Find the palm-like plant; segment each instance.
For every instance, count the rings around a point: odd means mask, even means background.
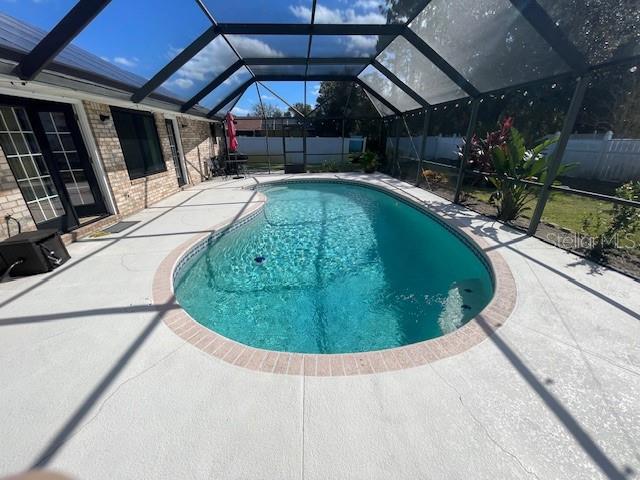
[[[498,145],[491,149],[492,173],[486,178],[496,189],[490,198],[490,202],[497,207],[497,218],[505,222],[515,220],[531,207],[527,206],[537,193],[522,181],[531,181],[544,182],[548,171],[548,156],[542,152],[557,141],[557,137],[547,139],[530,150],[526,149],[523,137],[516,128],[511,127],[504,144]],[[561,170],[566,170],[567,166],[563,166]]]

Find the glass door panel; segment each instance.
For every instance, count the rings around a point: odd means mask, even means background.
[[[99,188],[72,109],[71,105],[5,96],[0,98],[0,146],[6,157],[14,177],[32,217],[38,228],[54,228],[62,232],[66,232],[89,220],[107,213]]]
[[[22,193],[26,203],[36,224],[46,227],[61,224],[66,224],[66,213],[58,189],[55,185],[38,143],[26,111],[23,107],[0,106],[0,143],[16,181]]]
[[[52,153],[53,160],[57,167],[70,199],[73,206],[92,205],[95,201],[74,141],[68,127],[63,112],[39,112],[39,116],[42,123],[47,140]]]
[[[34,109],[33,115],[37,115],[37,122],[40,128],[39,137],[49,156],[51,168],[55,169],[65,189],[70,202],[79,218],[96,216],[106,213],[101,194],[91,164],[70,106],[66,105],[42,105]]]

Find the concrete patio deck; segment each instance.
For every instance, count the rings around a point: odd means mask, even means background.
[[[164,258],[181,243],[238,214],[252,199],[252,191],[240,188],[274,176],[205,183],[185,190],[127,219],[140,222],[122,233],[80,241],[68,247],[73,260],[52,273],[0,283],[0,475],[36,468],[54,469],[80,479],[185,479],[367,479],[640,478],[640,285],[633,280],[500,225],[424,191],[385,176],[344,174],[344,178],[358,177],[415,195],[441,214],[471,228],[504,257],[512,271],[518,291],[517,304],[509,320],[492,337],[458,355],[405,370],[349,377],[311,377],[270,374],[236,367],[208,355],[181,339],[161,322],[166,310],[152,303],[152,278]]]

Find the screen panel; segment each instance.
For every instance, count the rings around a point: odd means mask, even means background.
[[[158,8],[157,2],[150,0],[133,1],[111,1],[74,40],[73,44],[66,47],[56,58],[57,62],[78,67],[77,54],[73,50],[73,46],[79,47],[125,71],[147,79],[153,76],[184,48],[210,27],[211,23],[194,2],[164,2],[162,8]],[[90,70],[93,64],[89,63],[86,69]]]
[[[253,71],[256,76],[265,75],[301,75],[301,76],[305,74],[305,65],[252,65],[248,67]]]
[[[234,2],[223,2],[216,0],[204,0],[204,3],[217,22],[230,23],[310,23],[312,2],[311,0],[297,0],[294,2],[290,2],[262,0],[245,0]]]
[[[319,64],[311,64],[308,68],[308,76],[311,77],[315,75],[334,75],[357,76],[363,69],[364,65],[342,64],[323,65]]]
[[[218,36],[199,52],[166,81],[160,87],[170,91],[179,98],[188,99],[192,97],[231,65],[238,60],[237,56],[225,41],[222,36]]]
[[[385,98],[400,111],[405,111],[419,108],[422,106],[419,104],[392,82],[378,70],[374,66],[370,65],[358,77],[366,84]]]
[[[388,36],[366,35],[317,35],[312,38],[312,43],[310,57],[315,58],[346,57],[373,57],[375,53],[383,49],[393,38]]]
[[[569,68],[508,0],[433,0],[408,26],[472,84],[481,91],[489,91],[567,72]]]
[[[299,110],[304,110],[303,106],[305,94],[305,83],[302,81],[269,81],[259,83],[260,91],[263,103],[270,103],[278,107],[286,115],[290,108],[287,103],[294,106]],[[282,99],[286,100],[286,104]]]
[[[242,95],[242,94],[237,96],[218,111],[217,115],[220,116],[226,115],[236,104],[239,100]]]
[[[415,15],[417,9],[425,2],[413,0],[363,0],[352,2],[346,2],[342,0],[322,0],[317,3],[315,15],[315,24],[391,24],[404,23]]]
[[[78,0],[56,0],[58,1],[48,3],[45,9],[38,1],[6,1],[2,2],[2,11],[1,16],[11,18],[42,31],[44,33],[48,33],[74,6]]]
[[[237,88],[244,83],[252,78],[250,73],[244,66],[232,75],[221,85],[206,96],[199,104],[208,109],[212,109]]]
[[[378,112],[381,116],[389,116],[394,115],[394,112],[387,107],[381,102],[376,98],[371,95],[366,90],[364,91],[369,100],[374,106]]]
[[[377,57],[378,61],[386,67],[415,92],[431,104],[436,104],[460,98],[468,95],[437,67],[424,56],[403,37],[398,37]]]
[[[629,57],[640,54],[640,6],[636,0],[592,0],[588,2],[581,0],[538,0],[539,3],[559,28],[566,34],[569,39],[585,56],[592,65]]]
[[[285,57],[303,58],[307,56],[308,40],[308,36],[304,35],[253,35],[249,36],[243,35],[226,35],[230,42],[242,57],[274,58]]]

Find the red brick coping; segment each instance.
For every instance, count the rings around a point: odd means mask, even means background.
[[[376,351],[348,354],[307,354],[271,351],[248,346],[227,338],[205,327],[194,320],[176,302],[173,291],[173,280],[176,267],[188,255],[196,255],[195,247],[212,234],[218,233],[251,217],[264,207],[267,198],[260,192],[256,192],[256,196],[236,219],[216,225],[207,233],[197,236],[174,249],[162,262],[155,274],[153,285],[153,300],[155,305],[166,306],[163,322],[180,337],[205,353],[231,364],[257,371],[283,374],[315,376],[338,376],[379,373],[419,366],[461,353],[485,340],[505,322],[515,307],[516,299],[516,286],[511,272],[502,256],[493,249],[480,237],[467,228],[461,228],[438,214],[439,219],[451,228],[461,231],[473,240],[493,269],[494,285],[494,295],[492,300],[482,312],[455,331],[440,337],[405,346]],[[356,182],[349,180],[344,183],[357,183],[379,189],[407,201],[420,209],[427,211],[427,207],[401,191],[393,191],[365,182]]]

